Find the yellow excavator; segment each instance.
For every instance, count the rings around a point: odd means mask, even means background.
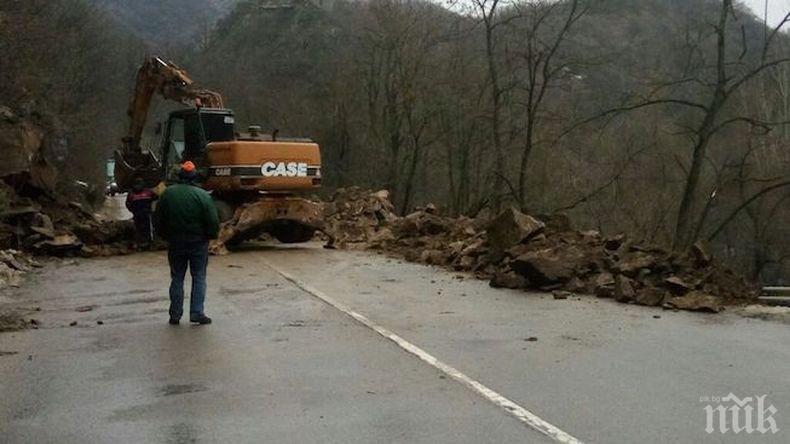
[[[151,187],[176,181],[179,165],[188,160],[194,162],[201,176],[201,185],[213,195],[222,223],[219,238],[211,247],[216,254],[225,252],[225,246],[255,238],[267,233],[283,243],[295,243],[309,241],[317,230],[323,230],[322,205],[298,196],[321,186],[321,159],[319,146],[310,139],[278,139],[276,130],[271,135],[263,134],[259,126],[250,126],[245,133],[237,132],[234,112],[224,107],[222,96],[216,92],[197,87],[185,71],[173,63],[156,57],[146,59],[138,71],[134,93],[129,108],[130,127],[121,148],[114,152],[116,181],[121,191],[128,191],[136,178],[141,178]],[[141,142],[153,96],[157,95],[183,104],[187,108],[170,113],[161,133],[161,144],[157,153],[143,148]]]

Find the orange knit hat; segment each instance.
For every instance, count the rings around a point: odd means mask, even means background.
[[[193,162],[189,161],[185,161],[181,166],[182,171],[187,172],[185,173],[190,173],[194,172],[196,168]]]

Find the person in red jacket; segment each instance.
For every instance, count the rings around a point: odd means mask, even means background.
[[[150,189],[145,187],[143,179],[139,177],[135,179],[132,189],[127,195],[126,206],[133,216],[136,234],[136,240],[139,246],[144,249],[149,248],[153,240],[153,223],[152,219],[153,207],[153,202],[157,199],[157,195]]]

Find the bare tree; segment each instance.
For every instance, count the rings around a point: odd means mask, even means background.
[[[521,22],[526,22],[518,31],[524,33],[523,49],[517,51],[517,55],[524,64],[525,77],[519,84],[525,95],[523,106],[525,124],[516,198],[522,208],[526,210],[526,195],[529,160],[537,144],[537,135],[548,91],[558,82],[573,76],[568,62],[560,59],[560,50],[571,29],[586,13],[587,9],[581,5],[579,0],[570,0],[566,2],[541,1],[520,3],[516,5],[516,10]],[[553,19],[560,14],[563,18],[558,23]]]
[[[475,11],[483,28],[485,39],[485,54],[488,78],[488,86],[491,100],[490,119],[491,140],[493,144],[495,158],[493,175],[493,185],[491,193],[491,207],[495,213],[499,211],[506,184],[505,173],[505,153],[502,139],[503,101],[506,88],[502,86],[498,64],[497,41],[496,30],[505,22],[502,18],[500,9],[505,2],[501,0],[471,0]]]
[[[700,44],[689,47],[688,59],[700,65],[696,72],[688,73],[679,79],[660,83],[636,103],[614,108],[583,122],[588,122],[604,116],[659,105],[670,105],[688,111],[688,120],[680,124],[690,139],[691,162],[686,173],[675,225],[673,243],[676,248],[683,249],[695,241],[694,237],[695,227],[701,222],[695,212],[703,170],[706,162],[708,149],[715,136],[738,124],[745,125],[753,131],[764,133],[789,122],[767,121],[755,116],[742,114],[728,106],[735,94],[767,72],[790,62],[790,56],[785,53],[773,53],[772,46],[782,27],[790,21],[790,13],[766,35],[762,46],[757,54],[749,47],[742,27],[737,26],[737,14],[732,0],[721,0],[717,23],[709,25],[713,28],[715,57],[711,65],[704,60],[705,49]],[[668,91],[690,85],[697,87],[696,98],[679,97],[664,94]],[[734,40],[740,40],[741,48],[737,49],[730,48]]]

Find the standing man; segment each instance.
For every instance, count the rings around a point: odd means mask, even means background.
[[[193,279],[190,298],[190,322],[200,324],[210,324],[212,319],[204,314],[204,304],[206,289],[206,271],[208,260],[208,241],[217,237],[219,226],[217,211],[210,195],[196,184],[198,177],[195,165],[190,161],[183,163],[179,172],[180,183],[168,187],[162,195],[157,208],[157,220],[161,235],[168,241],[168,257],[171,274],[171,283],[169,291],[171,303],[169,312],[171,325],[178,325],[183,312],[184,291],[183,287],[187,266]]]
[[[127,209],[132,213],[135,228],[136,240],[138,247],[145,249],[149,248],[153,240],[152,206],[157,196],[152,190],[146,187],[143,179],[137,176],[133,183],[132,190],[127,194],[126,205]]]

